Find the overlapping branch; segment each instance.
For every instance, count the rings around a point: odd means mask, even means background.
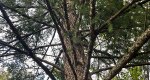
[[[8,16],[6,12],[3,8],[3,4],[1,2],[0,5],[0,9],[4,18],[7,22],[10,28],[16,36],[16,37],[23,46],[26,51],[28,52],[28,56],[29,56],[42,68],[46,73],[50,78],[51,76],[51,79],[56,80],[54,76],[49,70],[41,61],[36,58],[36,56],[28,46],[25,42],[24,40],[23,42],[23,40],[19,34],[19,32],[18,31],[12,23]]]
[[[75,75],[76,78],[77,75],[76,75],[76,73],[73,67],[73,64],[71,63],[71,60],[67,52],[67,50],[64,42],[64,39],[61,33],[61,29],[65,32],[67,31],[64,29],[64,27],[61,25],[61,23],[59,23],[59,21],[57,20],[56,15],[52,9],[48,0],[45,0],[45,2],[48,8],[48,10],[56,27],[56,30],[57,30],[60,39],[62,44],[62,48],[63,48],[66,57],[68,62],[72,70],[74,75]],[[59,27],[60,24],[60,27]],[[59,24],[58,23],[59,23]],[[60,28],[61,27],[61,28]]]
[[[20,53],[13,53],[0,56],[0,57],[9,56],[20,54],[23,54],[28,55],[28,53],[22,50],[11,45],[1,40],[0,39],[0,44],[4,46],[6,46],[10,48],[19,52]],[[63,71],[64,70],[57,66],[57,65],[45,60],[38,57],[36,58],[39,59],[39,60],[48,64],[61,71],[62,73]],[[34,54],[36,54],[35,52]]]

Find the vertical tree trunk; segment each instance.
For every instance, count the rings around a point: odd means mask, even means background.
[[[64,68],[65,80],[83,80],[84,78],[84,71],[86,58],[84,54],[84,49],[83,45],[79,43],[77,44],[75,43],[73,39],[75,38],[72,37],[67,37],[68,35],[67,36],[64,33],[64,39],[65,45],[67,49],[67,53],[69,56],[71,60],[71,63],[74,69],[75,73],[74,75],[72,68],[71,70],[71,68],[67,59],[66,55],[64,55]],[[75,27],[74,25],[78,17],[77,16],[75,12],[76,11],[72,9],[72,3],[71,1],[73,0],[67,0],[67,15],[66,20],[65,22],[67,23],[63,23],[63,26],[64,24],[66,30],[70,33],[69,35],[77,34],[77,33],[74,32],[76,28]],[[68,21],[67,22],[67,17],[68,17]],[[77,37],[79,36],[75,37],[76,38],[79,38]]]
[[[66,56],[64,56],[64,68],[65,76],[65,80],[83,80],[84,78],[84,71],[85,63],[84,60],[85,62],[84,56],[83,58],[81,54],[83,54],[83,49],[82,46],[77,47],[79,48],[76,47],[75,52],[71,51],[69,51],[70,48],[69,47],[73,45],[70,45],[70,42],[66,40],[65,44],[67,45],[68,53],[71,60],[71,62],[73,65],[74,71],[75,69],[76,76],[74,75],[72,70],[66,58]],[[76,53],[76,59],[75,57],[74,53],[75,55]],[[81,48],[82,50],[80,50]]]

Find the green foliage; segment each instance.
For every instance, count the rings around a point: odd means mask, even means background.
[[[8,80],[9,76],[9,73],[3,71],[1,72],[0,73],[0,80]]]
[[[141,67],[137,66],[138,67],[134,67],[130,69],[129,70],[132,80],[143,80],[145,79],[141,78],[142,74],[142,70]]]
[[[100,52],[93,51],[92,56],[98,56],[103,57],[96,59],[92,58],[91,63],[91,70],[93,71],[116,64],[116,61],[118,61],[122,55],[128,51],[128,47],[132,45],[135,41],[137,36],[138,36],[149,27],[149,23],[150,15],[149,16],[150,11],[148,7],[147,8],[148,3],[143,5],[143,7],[139,6],[134,8],[130,8],[124,12],[121,16],[112,21],[108,22],[108,24],[102,29],[101,29],[100,33],[97,38],[93,49],[98,49]],[[38,56],[44,56],[48,57],[48,59],[55,58],[50,56],[55,56],[59,51],[57,50],[62,49],[60,46],[53,46],[49,48],[53,50],[46,55],[45,54],[48,46],[46,45],[51,45],[48,40],[52,35],[56,27],[51,17],[43,0],[1,0],[1,2],[14,9],[5,9],[7,12],[13,23],[19,32],[20,35],[23,36],[30,34],[30,36],[22,38],[29,46],[33,51],[37,53]],[[89,45],[90,23],[95,24],[95,29],[99,28],[109,19],[124,6],[124,0],[96,0],[96,14],[94,18],[90,21],[90,8],[89,3],[87,4],[81,5],[78,0],[72,0],[71,10],[74,10],[75,15],[76,15],[80,18],[76,20],[75,26],[71,26],[73,29],[72,30],[62,34],[64,37],[71,38],[76,47],[79,43],[80,45],[84,44],[85,54],[86,56],[87,46]],[[12,61],[4,62],[7,61],[7,58],[4,59],[2,64],[5,64],[8,69],[8,72],[11,76],[11,80],[32,80],[34,76],[36,76],[35,80],[39,79],[43,80],[45,74],[38,72],[41,76],[37,76],[28,72],[25,68],[26,68],[25,63],[28,57],[16,51],[11,50],[7,52],[12,52],[18,54],[12,56]],[[134,80],[138,80],[138,79],[142,80],[141,75],[144,75],[142,67],[135,67],[131,69],[127,69],[127,73],[121,73],[112,80],[127,80],[132,78]],[[0,27],[0,33],[2,30],[6,34],[3,40],[14,46],[24,51],[25,51],[22,46],[17,40],[11,43],[9,42],[17,38],[15,36],[11,30],[2,17],[0,23],[4,27]],[[51,6],[61,23],[65,23],[63,7],[63,0],[49,0]],[[132,61],[132,63],[147,61],[150,57],[146,55],[138,57]],[[53,73],[58,80],[62,80],[64,76],[55,69]],[[145,51],[149,51],[150,42],[149,42],[138,52]],[[58,38],[54,40],[53,39],[52,43],[60,43]],[[72,48],[67,49],[67,53],[72,52]],[[4,74],[0,75],[0,79],[6,78],[2,76],[8,73],[4,73]],[[43,46],[47,46],[36,50],[33,49]],[[101,76],[103,77],[102,73],[96,74],[98,77]],[[9,49],[6,46],[4,49],[2,45],[2,48],[5,50]],[[50,27],[43,30],[42,29],[46,27]],[[16,8],[20,6],[24,8]],[[63,27],[59,25],[60,29]],[[70,8],[68,5],[68,11]],[[1,53],[5,53],[3,50]],[[107,56],[108,58],[102,58]],[[12,10],[15,9],[16,11]],[[116,57],[112,58],[109,57]],[[59,36],[54,36],[57,37]]]
[[[112,32],[113,28],[113,26],[110,21],[108,24],[108,31],[111,32]]]
[[[121,78],[117,76],[116,76],[111,80],[129,80],[130,77],[128,72],[121,74]]]
[[[54,75],[56,76],[57,80],[65,80],[64,77],[63,73],[60,72],[56,70],[54,70]]]

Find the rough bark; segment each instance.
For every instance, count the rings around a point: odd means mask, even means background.
[[[84,48],[82,44],[74,42],[74,40],[72,39],[80,37],[79,36],[79,35],[75,37],[73,37],[70,35],[77,34],[76,32],[72,32],[77,28],[74,25],[76,21],[78,18],[78,17],[75,12],[76,11],[72,9],[72,4],[71,0],[67,0],[66,3],[68,3],[66,6],[65,4],[65,0],[64,1],[64,11],[65,19],[65,23],[63,23],[64,26],[66,30],[69,34],[65,34],[64,33],[63,31],[62,34],[64,34],[64,40],[66,48],[67,48],[67,53],[69,56],[71,60],[71,63],[74,69],[75,73],[73,71],[71,67],[68,62],[66,55],[64,55],[64,66],[65,80],[82,80],[84,79],[84,75],[85,61],[86,57],[84,55]]]
[[[125,54],[121,59],[122,60],[119,60],[117,64],[116,63],[116,67],[115,65],[109,73],[108,72],[107,78],[106,76],[104,80],[111,80],[114,76],[118,74],[125,65],[135,57],[139,50],[150,38],[150,28],[148,28],[141,36],[137,38],[136,42],[134,43],[132,47],[130,47],[128,53]]]
[[[71,60],[71,62],[73,65],[73,67],[75,71],[76,75],[75,76],[69,64],[68,63],[68,62],[65,55],[64,56],[64,66],[65,80],[83,80],[84,72],[84,70],[83,72],[85,65],[84,67],[85,63],[84,61],[85,61],[84,57],[82,57],[83,52],[84,54],[83,50],[82,46],[78,46],[78,49],[75,45],[74,47],[76,47],[75,52],[71,51],[72,50],[68,51],[69,56]],[[70,46],[72,46],[68,40],[66,40],[65,43],[66,46],[67,44],[67,49],[70,49]],[[74,55],[75,53],[76,55],[77,56]],[[81,48],[82,50],[80,50]]]

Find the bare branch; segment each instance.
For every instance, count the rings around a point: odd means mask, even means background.
[[[115,75],[119,73],[124,66],[135,57],[136,57],[136,55],[141,47],[150,39],[150,28],[148,28],[141,36],[137,38],[137,40],[133,45],[133,46],[129,48],[129,51],[125,54],[124,55],[121,59],[122,60],[119,60],[117,64],[115,64],[117,65],[113,67],[111,71],[107,74],[107,78],[106,76],[104,80],[111,80]]]
[[[40,21],[30,17],[30,16],[27,15],[22,13],[15,9],[5,5],[2,3],[1,4],[1,5],[15,12],[28,19],[30,19],[36,22],[50,27],[55,28],[54,26],[48,24],[48,23]]]
[[[0,2],[0,9],[4,17],[4,18],[7,22],[13,32],[16,36],[16,37],[23,46],[26,51],[27,51],[29,55],[27,56],[29,56],[42,68],[46,73],[50,78],[51,76],[51,79],[56,80],[54,76],[45,65],[44,66],[42,62],[39,62],[41,61],[37,59],[36,56],[28,46],[23,40],[19,34],[19,32],[18,31],[12,23],[8,16],[6,12],[3,8],[2,4]]]
[[[1,40],[0,39],[0,44],[6,46],[19,52],[19,54],[24,54],[28,56],[28,53],[22,50],[20,50],[20,49],[10,45],[10,44],[7,43]],[[48,64],[61,71],[63,71],[61,68],[56,65],[52,63],[42,59],[38,57],[35,57],[38,59],[43,62],[47,63]],[[12,53],[10,54],[4,55],[0,56],[0,57],[14,55],[18,55],[16,53]],[[35,52],[34,54],[36,54]]]
[[[56,18],[55,20],[56,15],[52,9],[50,5],[48,0],[45,0],[45,2],[48,8],[48,10],[51,16],[56,27],[56,29],[59,35],[60,41],[61,39],[62,47],[63,49],[68,62],[72,70],[74,75],[77,76],[73,67],[73,63],[72,65],[71,60],[68,54],[67,55],[67,50],[65,44],[64,45],[64,40],[62,36],[61,31],[58,24]],[[61,26],[61,30],[62,28],[65,33],[67,31],[62,27],[64,26]]]
[[[138,66],[150,65],[150,62],[142,62],[140,63],[130,64],[123,67],[124,68],[126,68]],[[91,75],[99,73],[103,71],[109,70],[113,68],[115,66],[111,66],[111,67],[104,68],[94,71],[90,73]]]
[[[96,4],[96,0],[90,0],[90,5],[91,9],[90,14],[91,19],[90,23],[91,21],[90,26],[91,26],[90,29],[90,42],[88,47],[88,51],[87,55],[88,53],[87,60],[86,67],[84,71],[85,77],[84,75],[84,80],[88,80],[89,70],[90,66],[90,62],[93,50],[95,42],[97,35],[95,35],[94,28],[95,28],[95,24],[93,23],[92,22],[92,21],[94,18],[96,14],[96,9],[95,8]]]

